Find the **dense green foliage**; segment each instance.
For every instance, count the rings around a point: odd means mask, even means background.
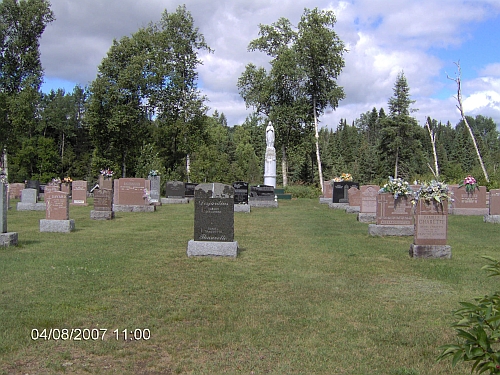
[[[306,10],[296,29],[285,17],[270,25],[260,25],[260,36],[249,44],[249,50],[265,52],[271,59],[269,72],[250,63],[238,81],[238,87],[247,104],[255,108],[255,113],[247,118],[243,124],[228,124],[225,115],[215,110],[212,116],[207,115],[206,98],[199,92],[197,68],[201,63],[199,52],[212,52],[185,6],[181,6],[171,13],[165,11],[159,21],[141,28],[134,34],[114,41],[100,64],[97,77],[88,88],[76,86],[71,93],[61,89],[46,93],[39,92],[43,74],[39,56],[39,40],[46,25],[54,19],[48,2],[41,0],[5,0],[0,5],[0,40],[0,136],[8,155],[8,176],[11,183],[34,178],[46,182],[55,177],[95,180],[100,169],[110,167],[119,176],[145,177],[151,168],[160,171],[163,178],[186,180],[232,182],[240,179],[254,183],[262,183],[265,142],[265,124],[272,119],[277,133],[277,160],[284,168],[278,168],[278,184],[320,187],[313,121],[315,110],[319,115],[327,106],[336,107],[344,92],[334,81],[343,67],[344,46],[333,31],[335,20],[333,13]],[[359,183],[382,183],[390,175],[411,180],[430,180],[432,176],[428,163],[433,165],[432,150],[429,134],[412,116],[414,102],[402,71],[395,82],[393,97],[388,98],[387,110],[374,108],[362,114],[350,124],[343,118],[334,129],[321,128],[318,141],[323,175],[326,180],[350,172]],[[441,176],[447,182],[458,182],[470,173],[481,183],[485,184],[468,132],[463,123],[445,125],[429,118],[429,123],[436,135],[436,146]],[[489,187],[500,187],[500,142],[497,126],[490,117],[468,117],[490,177]],[[328,59],[321,63],[328,71],[311,64],[309,56],[319,54]],[[317,52],[320,38],[329,38],[332,50]]]

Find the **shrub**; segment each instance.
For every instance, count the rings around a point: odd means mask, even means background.
[[[469,362],[473,362],[472,368],[471,372],[495,374],[500,374],[500,290],[483,297],[475,298],[475,303],[465,302],[460,302],[463,308],[454,311],[454,315],[458,320],[453,325],[457,333],[458,342],[440,347],[442,351],[438,358],[438,361],[448,357],[452,357],[452,363],[454,367],[459,361]],[[489,276],[500,276],[500,262],[490,257],[483,256],[490,263],[482,267],[482,269],[490,272]]]

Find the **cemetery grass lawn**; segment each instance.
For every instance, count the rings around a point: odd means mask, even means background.
[[[154,213],[117,213],[114,221],[90,221],[91,207],[70,207],[70,217],[75,220],[76,230],[68,234],[39,232],[39,219],[44,218],[44,212],[17,212],[13,201],[8,214],[8,229],[19,233],[19,246],[0,249],[0,374],[358,374],[405,375],[470,374],[470,366],[459,365],[452,370],[451,361],[435,363],[439,346],[454,341],[451,311],[459,307],[458,303],[498,289],[498,280],[486,278],[481,255],[499,257],[500,225],[482,223],[482,217],[450,216],[448,235],[453,255],[452,260],[421,260],[408,258],[408,251],[412,238],[371,238],[366,225],[356,221],[356,216],[318,204],[318,200],[279,201],[279,209],[253,208],[251,214],[235,213],[235,238],[241,247],[237,258],[187,258],[186,253],[187,241],[193,238],[193,205],[163,205]],[[64,328],[100,329],[99,340],[31,340],[32,329],[56,332]],[[123,329],[135,330],[139,338],[146,328],[151,334],[150,340],[124,341]]]

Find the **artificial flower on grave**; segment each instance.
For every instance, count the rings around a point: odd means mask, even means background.
[[[389,176],[389,180],[379,191],[379,193],[391,193],[394,197],[394,199],[398,199],[398,197],[409,197],[413,196],[413,191],[409,185],[409,183],[401,178],[394,178],[391,176]]]
[[[144,198],[149,205],[151,203],[151,199],[150,192],[148,189],[144,188],[143,191],[143,200]]]
[[[339,176],[341,177],[335,177],[331,180],[334,182],[351,181],[353,180],[352,175],[348,173],[343,173]]]
[[[0,183],[7,184],[8,184],[8,180],[6,175],[3,170],[0,174]]]
[[[105,177],[111,178],[112,177],[114,172],[110,169],[109,168],[105,169],[102,169],[99,173]]]
[[[465,189],[467,193],[473,193],[475,189],[478,189],[479,191],[479,187],[475,178],[470,175],[468,175],[459,185],[459,187],[461,187],[465,186]]]
[[[73,180],[72,181],[71,177],[65,177],[62,182],[65,183],[71,183]]]
[[[61,183],[61,179],[57,177],[55,178],[53,178],[52,181],[53,184],[59,184]]]
[[[433,180],[430,182],[423,182],[419,190],[415,194],[413,203],[416,203],[419,199],[429,202],[435,201],[441,204],[443,200],[454,201],[451,197],[448,185],[439,181]]]
[[[159,171],[157,170],[150,170],[149,174],[148,174],[150,177],[159,176]]]

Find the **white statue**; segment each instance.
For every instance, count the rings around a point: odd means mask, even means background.
[[[274,129],[270,120],[266,129],[266,142],[267,146],[265,156],[265,165],[264,180],[264,184],[276,187],[276,154],[275,150],[274,145],[275,138]]]
[[[270,148],[274,148],[274,144],[275,138],[274,129],[270,120],[266,129],[266,139],[267,147]]]

